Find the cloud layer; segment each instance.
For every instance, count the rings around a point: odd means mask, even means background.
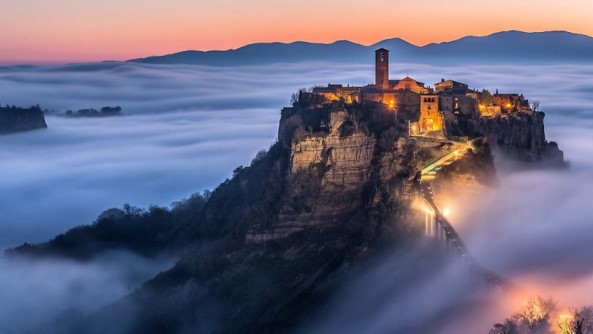
[[[151,204],[166,205],[198,191],[212,188],[229,176],[236,166],[248,163],[259,149],[267,148],[275,140],[280,108],[288,104],[290,94],[300,88],[337,82],[361,85],[373,80],[373,68],[369,65],[300,64],[220,68],[196,66],[159,66],[135,64],[104,63],[60,66],[0,67],[0,103],[25,106],[36,104],[59,113],[71,109],[120,105],[127,116],[98,119],[68,119],[52,115],[46,117],[49,129],[0,137],[0,247],[4,248],[28,241],[43,241],[76,225],[89,223],[104,209],[128,202],[141,207]],[[500,175],[501,187],[473,198],[471,202],[453,202],[453,219],[471,250],[481,263],[522,284],[536,293],[558,292],[557,299],[570,304],[582,302],[583,291],[593,292],[593,274],[590,263],[593,253],[593,209],[589,203],[593,193],[593,132],[592,83],[593,66],[542,66],[522,67],[504,66],[442,67],[408,64],[393,64],[392,77],[410,76],[430,84],[448,78],[466,82],[473,88],[522,93],[531,100],[539,100],[546,114],[546,130],[549,139],[558,141],[572,165],[569,171],[514,171]],[[367,295],[389,294],[388,277],[383,285],[379,278],[370,287]],[[28,275],[34,277],[55,269],[53,264],[32,265]],[[0,283],[0,295],[6,294],[6,286],[15,291],[24,291],[30,282],[24,281],[21,286]],[[401,325],[395,319],[379,321],[377,332]],[[375,314],[391,314],[394,303],[378,303]],[[456,300],[443,297],[443,302],[425,310],[433,314]],[[48,300],[63,301],[48,293],[65,287],[44,286]],[[84,285],[93,283],[82,275],[75,279]],[[110,296],[114,299],[125,291],[117,288]],[[443,277],[455,277],[450,270],[443,268]],[[437,283],[427,283],[425,289],[436,289]],[[14,271],[2,263],[1,272]],[[0,321],[10,314],[0,310]],[[386,264],[398,261],[396,257],[390,257]],[[73,270],[96,272],[84,267]],[[409,299],[415,306],[423,303]],[[12,309],[30,305],[25,303]]]

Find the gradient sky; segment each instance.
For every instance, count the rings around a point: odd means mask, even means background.
[[[165,54],[189,49],[203,50],[236,48],[249,43],[274,41],[289,42],[297,40],[324,42],[346,39],[364,44],[371,44],[386,38],[399,37],[418,45],[451,40],[467,35],[484,35],[503,30],[543,31],[548,30],[564,30],[593,36],[593,0],[502,0],[494,1],[472,0],[382,0],[302,0],[298,1],[278,0],[49,0],[0,0],[0,63],[91,61],[98,60],[123,60],[136,57]]]

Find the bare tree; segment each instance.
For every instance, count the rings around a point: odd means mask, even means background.
[[[559,320],[557,324],[559,330],[564,334],[593,334],[593,307],[584,307],[579,310],[575,309],[569,309],[569,313],[561,315]]]
[[[355,108],[347,112],[347,118],[353,125],[356,131],[358,131],[362,120],[362,113],[359,109]]]
[[[570,309],[568,314],[561,314],[559,319],[557,322],[557,327],[562,334],[585,334],[584,329],[584,324],[585,320],[581,314],[577,309]]]

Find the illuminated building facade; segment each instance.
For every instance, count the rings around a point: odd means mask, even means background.
[[[314,87],[312,94],[321,97],[320,105],[340,100],[348,104],[382,103],[389,110],[393,110],[395,115],[410,122],[410,135],[444,137],[447,131],[447,119],[456,122],[454,118],[497,117],[510,113],[519,112],[532,112],[528,102],[522,95],[514,94],[491,94],[485,90],[481,92],[469,89],[467,84],[451,80],[442,80],[434,85],[434,89],[408,76],[398,80],[389,80],[389,51],[383,48],[375,50],[375,83],[361,87],[357,86],[344,86],[340,84],[329,84],[325,87]]]

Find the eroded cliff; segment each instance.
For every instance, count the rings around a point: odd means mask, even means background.
[[[471,138],[482,137],[487,138],[492,149],[515,160],[525,162],[544,162],[552,165],[561,166],[565,164],[563,153],[555,142],[549,142],[546,138],[544,126],[545,113],[536,111],[528,112],[513,112],[492,117],[481,117],[477,114],[469,117],[465,116],[457,117],[450,115],[446,117],[449,133],[458,136],[466,136]]]
[[[416,160],[417,146],[399,129],[394,113],[386,110],[375,110],[375,117],[387,119],[382,129],[371,128],[372,117],[364,116],[359,106],[332,111],[320,111],[295,107],[284,110],[280,126],[280,145],[286,149],[289,160],[284,179],[285,189],[278,214],[278,223],[271,226],[253,224],[247,234],[247,241],[259,241],[282,237],[309,227],[346,226],[359,224],[361,219],[366,220],[367,227],[380,225],[379,216],[389,213],[399,215],[408,206],[406,192],[411,192],[411,179],[416,173]],[[319,114],[316,119],[310,115]],[[360,117],[352,123],[353,117]]]

